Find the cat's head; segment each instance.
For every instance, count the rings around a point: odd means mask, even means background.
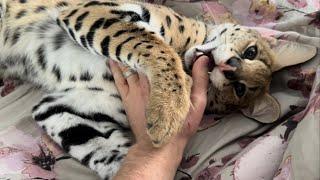
[[[298,44],[293,42],[289,43],[284,43],[273,38],[262,37],[258,31],[234,24],[223,24],[212,27],[205,44],[194,47],[188,50],[185,56],[185,60],[186,66],[190,68],[199,55],[206,55],[210,58],[209,69],[210,84],[208,94],[208,101],[207,110],[216,113],[228,113],[234,110],[240,110],[246,115],[263,122],[270,122],[276,120],[280,114],[280,107],[277,101],[269,93],[269,89],[272,73],[284,67],[304,62],[312,58],[316,53],[316,48],[311,46]]]

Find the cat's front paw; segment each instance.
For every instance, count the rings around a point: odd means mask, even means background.
[[[180,89],[172,89],[162,92],[158,90],[151,90],[150,98],[149,103],[146,114],[147,118],[147,132],[151,139],[152,143],[155,147],[160,147],[168,142],[171,138],[171,137],[176,135],[181,129],[187,116],[191,104],[190,99],[190,93],[192,81],[190,77],[186,76],[185,81]]]

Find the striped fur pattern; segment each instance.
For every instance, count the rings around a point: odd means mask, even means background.
[[[190,77],[186,74],[181,56],[186,56],[185,66],[191,65],[193,60],[197,55],[197,47],[204,44],[209,45],[215,62],[225,61],[233,57],[235,52],[242,52],[250,43],[260,41],[256,34],[237,25],[208,26],[202,22],[182,16],[167,7],[132,1],[84,0],[71,0],[67,1],[55,0],[46,1],[38,0],[1,0],[0,9],[1,13],[0,36],[0,76],[16,77],[40,87],[48,93],[33,109],[33,118],[47,133],[54,140],[67,152],[82,163],[97,172],[101,178],[108,179],[114,176],[129,148],[134,141],[120,97],[115,86],[113,77],[106,63],[107,58],[111,58],[147,75],[150,82],[150,96],[146,113],[148,122],[147,131],[155,147],[159,147],[168,141],[170,137],[179,131],[190,108],[190,88],[192,83]],[[208,91],[209,97],[208,110],[220,112],[225,112],[230,105],[239,106],[251,98],[255,98],[266,90],[265,86],[269,83],[271,75],[270,69],[272,57],[267,50],[258,54],[266,60],[257,64],[260,74],[256,80],[250,73],[249,80],[240,68],[237,78],[234,73],[225,74],[213,71],[216,78],[211,78],[212,91]],[[233,83],[240,82],[240,77],[242,83],[246,81],[251,85],[252,89],[248,96],[240,97]],[[257,49],[267,47],[262,42]],[[244,40],[243,34],[248,40]]]
[[[33,118],[47,133],[54,140],[67,152],[82,163],[97,172],[101,178],[106,179],[111,178],[116,172],[133,141],[121,100],[114,84],[114,80],[105,60],[110,57],[129,66],[136,71],[144,72],[148,77],[151,83],[151,95],[147,112],[149,128],[148,132],[155,145],[159,146],[179,130],[183,120],[190,107],[189,95],[191,83],[189,78],[184,71],[180,54],[195,43],[201,44],[205,40],[206,33],[205,24],[192,20],[188,26],[196,26],[198,36],[191,36],[189,29],[183,21],[187,19],[167,8],[138,3],[121,3],[117,1],[83,1],[79,0],[65,1],[25,1],[8,0],[1,3],[1,29],[0,62],[1,74],[8,77],[17,77],[32,83],[49,93],[33,108]],[[181,37],[175,39],[174,32],[169,31],[168,27],[180,29]],[[157,9],[163,9],[161,13],[153,13]]]

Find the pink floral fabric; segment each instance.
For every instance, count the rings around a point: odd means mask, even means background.
[[[247,180],[270,179],[281,180],[320,179],[319,171],[320,167],[319,147],[320,121],[320,50],[316,56],[306,63],[287,68],[278,72],[274,76],[270,91],[277,99],[281,105],[281,119],[271,124],[263,124],[245,117],[241,114],[234,114],[224,117],[206,116],[201,123],[196,136],[192,138],[187,147],[175,179],[180,180],[196,179],[201,180]],[[99,179],[93,172],[82,166],[60,150],[36,125],[30,116],[30,109],[40,98],[41,92],[33,89],[16,81],[6,79],[0,81],[0,178],[13,179]],[[211,1],[189,0],[145,0],[151,3],[157,3],[166,5],[183,14],[215,24],[227,22],[238,23],[256,29],[264,36],[268,37],[272,36],[283,42],[292,41],[315,46],[320,48],[320,0],[314,0],[217,0]]]

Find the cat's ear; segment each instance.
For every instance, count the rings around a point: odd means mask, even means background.
[[[274,72],[279,70],[285,67],[305,62],[313,58],[317,53],[317,47],[310,45],[289,40],[285,40],[274,37],[280,37],[284,35],[286,35],[282,32],[278,31],[267,28],[257,27],[245,27],[254,30],[259,33],[264,40],[268,43],[270,47],[273,51],[275,56],[275,61],[272,67],[272,71]],[[299,35],[295,35],[295,39],[299,39]]]
[[[266,92],[263,96],[258,98],[246,108],[241,110],[244,115],[248,117],[252,118],[260,122],[265,123],[271,123],[277,120],[280,116],[281,108],[280,110],[280,105],[276,99],[269,94],[267,93]]]
[[[274,61],[272,67],[272,72],[278,71],[279,70],[285,67],[302,63],[307,61],[313,58],[317,53],[317,48],[314,46],[309,45],[295,42],[294,41],[280,40],[275,39],[275,38],[270,37],[268,38],[264,38],[269,44],[271,49],[273,50],[275,56]]]

